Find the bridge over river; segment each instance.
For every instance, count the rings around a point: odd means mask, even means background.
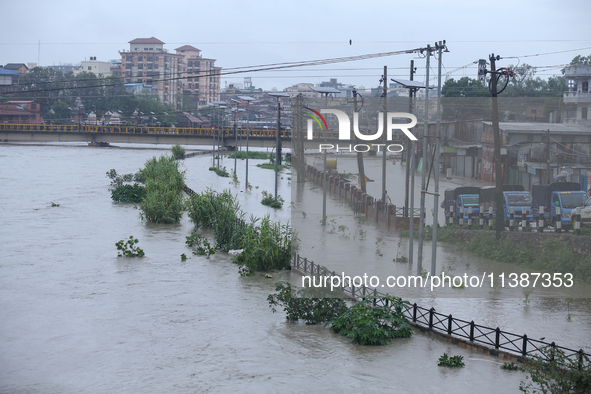
[[[144,127],[113,125],[63,125],[33,124],[0,124],[0,142],[51,142],[55,141],[64,142],[113,143],[171,144],[211,146],[215,138],[220,137],[220,144],[231,149],[237,145],[244,145],[248,133],[250,147],[275,147],[276,143],[275,129],[242,129],[226,128],[222,129],[202,128],[167,127]],[[316,132],[313,140],[304,139],[304,149],[318,149],[318,144],[323,142],[324,136]],[[292,130],[281,130],[279,137],[284,148],[292,148]],[[334,144],[348,145],[338,140],[338,132],[327,132],[327,143]]]
[[[236,145],[245,146],[247,133],[250,147],[275,147],[276,143],[275,129],[243,129],[225,128],[221,129],[147,126],[142,127],[134,126],[108,125],[76,125],[22,124],[0,124],[0,142],[84,142],[100,144],[115,143],[166,144],[195,145],[210,146],[215,144],[214,139],[220,138],[219,144],[232,150]],[[350,146],[355,145],[354,140],[344,141],[338,139],[339,135],[338,131],[328,131],[326,137],[326,143],[331,145],[334,150],[338,144],[340,149],[351,150]],[[301,139],[304,149],[318,149],[320,143],[324,143],[324,133],[315,131],[312,139],[308,141],[304,132]],[[281,130],[279,136],[283,148],[293,148],[292,130]],[[395,134],[393,143],[399,142],[403,134]]]

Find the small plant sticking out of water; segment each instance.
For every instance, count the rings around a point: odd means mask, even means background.
[[[174,158],[178,160],[180,159],[184,159],[186,154],[185,149],[179,144],[175,144],[177,145],[172,146],[171,151]]]
[[[519,370],[520,368],[518,365],[513,362],[509,363],[510,362],[505,362],[499,367],[503,370],[507,370],[510,371]]]
[[[492,296],[496,296],[500,294],[501,290],[501,283],[500,279],[496,276],[493,278],[492,287],[491,285],[492,289],[489,292]]]
[[[338,231],[341,232],[344,237],[348,238],[350,237],[345,234],[346,229],[347,231],[348,229],[349,228],[345,225],[339,225],[338,227]]]
[[[451,367],[453,368],[460,367],[464,367],[465,365],[463,361],[463,356],[459,355],[449,356],[445,353],[438,359],[437,364],[439,366]]]
[[[230,177],[230,175],[227,171],[225,167],[218,168],[213,166],[209,168],[209,170],[215,172],[218,176],[223,177]]]
[[[270,274],[260,274],[260,276],[267,278],[272,278],[272,275]]]
[[[58,207],[61,205],[53,202],[52,203],[51,201],[51,206],[54,207]]]
[[[566,320],[570,322],[572,318],[572,314],[570,312],[570,303],[573,302],[573,298],[569,298],[571,297],[564,299],[567,304],[567,316]]]
[[[215,248],[212,247],[206,238],[195,232],[191,235],[186,237],[186,244],[192,248],[193,254],[201,256],[205,256],[209,257],[210,255],[215,254]]]
[[[304,219],[305,219],[307,215],[305,211],[302,211],[302,215]]]
[[[140,248],[135,245],[140,241],[132,236],[131,235],[127,241],[121,240],[116,243],[116,246],[118,250],[118,257],[142,257],[145,255],[144,251]]]
[[[179,257],[181,257],[181,261],[183,261],[183,262],[187,260],[187,257],[185,253],[184,253]]]
[[[422,277],[426,279],[428,274],[427,270],[425,268],[421,268],[421,270],[419,274]]]
[[[240,182],[236,173],[234,170],[231,170],[232,183],[236,184],[234,185],[239,185],[240,183]]]
[[[397,257],[392,261],[399,263],[406,263],[408,262],[408,258],[406,256],[402,255],[402,256]]]
[[[383,255],[381,248],[386,246],[386,242],[381,238],[378,237],[375,242],[376,247],[376,251],[375,252],[378,256],[382,257]]]
[[[531,301],[529,298],[529,297],[534,290],[535,289],[531,288],[527,287],[529,288],[523,288],[523,290],[522,292],[525,298],[524,301],[523,299],[524,304],[529,305]]]
[[[361,229],[359,231],[359,239],[362,244],[365,242],[366,238],[366,234],[367,234],[365,230]]]
[[[280,196],[278,195],[276,200],[269,192],[265,191],[262,191],[263,198],[261,201],[262,204],[276,209],[281,208],[284,202],[284,199]]]

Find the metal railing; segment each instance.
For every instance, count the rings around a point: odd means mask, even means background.
[[[251,130],[228,128],[221,129],[201,128],[177,127],[143,126],[101,125],[77,125],[79,124],[67,125],[35,124],[0,124],[0,131],[37,132],[52,132],[95,133],[106,134],[110,133],[119,134],[158,134],[207,137],[224,136],[224,138],[249,135],[252,138],[275,138],[275,130],[265,129],[249,129]],[[285,139],[291,138],[291,130],[281,130],[280,134],[280,138]]]
[[[476,343],[523,357],[534,357],[539,356],[549,361],[549,349],[563,351],[565,357],[578,361],[581,366],[585,363],[589,364],[591,355],[581,350],[575,350],[556,345],[554,342],[548,343],[541,340],[532,339],[525,335],[519,335],[498,329],[477,324],[472,321],[463,320],[452,316],[437,312],[433,307],[425,308],[414,303],[403,307],[403,313],[406,318],[414,323],[431,331],[436,331],[453,337],[466,339],[471,342]],[[346,296],[356,300],[364,299],[371,296],[375,298],[375,305],[388,306],[386,297],[391,295],[379,292],[374,288],[367,287],[363,284],[357,287],[352,282],[340,288]],[[337,276],[336,273],[305,258],[300,257],[299,254],[294,254],[291,267],[305,274],[325,276]]]

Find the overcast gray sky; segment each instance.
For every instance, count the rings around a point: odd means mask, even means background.
[[[517,56],[521,58],[500,60],[499,67],[520,62],[542,67],[538,73],[543,78],[559,73],[559,66],[570,61],[575,55],[591,55],[591,0],[530,0],[497,2],[470,0],[425,1],[343,0],[278,0],[144,1],[104,0],[95,2],[30,0],[24,3],[4,1],[0,8],[2,15],[2,33],[0,39],[0,64],[38,62],[43,66],[58,64],[75,64],[92,56],[104,61],[121,58],[117,51],[130,48],[128,42],[136,38],[155,37],[163,41],[169,52],[186,43],[201,49],[204,57],[217,59],[216,65],[226,68],[275,63],[352,56],[417,48],[445,39],[450,52],[443,56],[444,74],[494,53],[504,57]],[[341,82],[370,87],[377,86],[384,66],[389,66],[389,76],[408,78],[409,63],[412,58],[419,69],[415,79],[424,80],[425,60],[406,54],[375,59],[321,66],[304,70],[263,71],[223,79],[223,83],[241,82],[245,76],[251,76],[256,87],[282,89],[297,82],[317,83],[333,77]],[[452,73],[449,77],[476,76],[476,65]],[[523,56],[562,51],[569,52],[527,57]]]

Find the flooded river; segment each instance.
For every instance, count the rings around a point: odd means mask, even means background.
[[[2,243],[0,250],[0,393],[221,393],[234,392],[257,393],[338,391],[421,393],[473,393],[475,380],[481,393],[516,393],[524,373],[500,371],[499,360],[418,335],[381,347],[357,346],[326,328],[286,322],[283,314],[270,312],[266,298],[273,291],[275,281],[286,279],[297,280],[296,274],[282,272],[270,279],[260,276],[242,277],[228,255],[220,253],[208,258],[191,256],[183,263],[179,255],[190,252],[184,241],[193,228],[186,215],[179,225],[158,225],[143,223],[133,205],[112,203],[105,172],[114,167],[119,173],[136,172],[148,158],[168,152],[164,149],[132,147],[92,148],[80,145],[34,145],[0,144],[0,239]],[[456,299],[424,300],[445,310],[483,323],[492,320],[529,335],[555,335],[559,344],[579,346],[589,342],[589,306],[582,301],[572,306],[574,318],[570,326],[563,324],[564,310],[548,301],[534,301],[530,307],[478,298],[466,303]],[[287,200],[282,210],[274,210],[260,205],[261,191],[274,191],[273,172],[255,167],[260,161],[251,160],[249,169],[250,191],[208,171],[210,156],[185,159],[187,183],[194,191],[228,188],[239,197],[244,211],[259,216],[269,213],[274,220],[287,221],[301,215],[301,210],[288,208],[292,187],[288,170],[279,181],[279,193]],[[388,252],[371,260],[370,269],[391,264],[391,254],[399,240],[394,233],[378,229],[365,222],[366,231],[382,231]],[[140,259],[117,258],[116,242],[133,235],[147,255]],[[322,230],[327,243],[320,242],[320,229],[300,234],[303,243],[317,245],[312,251],[336,246],[330,239],[338,236]],[[436,359],[444,353],[464,355],[466,368],[452,370],[436,366]],[[347,220],[356,221],[344,205],[332,204]],[[238,161],[238,175],[243,181],[244,161]],[[234,161],[226,159],[223,165],[232,170]],[[318,193],[306,184],[303,193]],[[555,325],[543,322],[556,319]],[[313,221],[313,211],[306,217]]]

